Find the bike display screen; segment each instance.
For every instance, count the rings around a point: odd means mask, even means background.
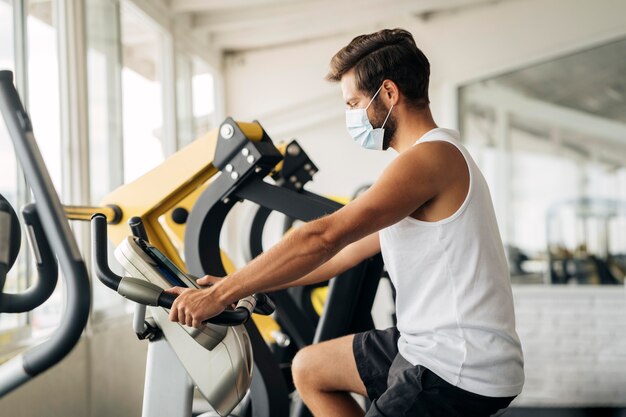
[[[144,241],[138,238],[136,241],[149,257],[155,262],[156,266],[163,277],[173,286],[184,287],[189,287],[185,282],[189,279],[184,272],[183,272],[170,260],[160,251],[156,248],[148,244]]]

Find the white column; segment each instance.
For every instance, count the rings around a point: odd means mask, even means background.
[[[55,2],[57,20],[56,23],[58,38],[61,120],[62,193],[65,199],[64,204],[88,204],[90,194],[89,141],[87,86],[86,37],[85,10],[85,0],[66,1],[59,0]],[[82,250],[86,265],[90,265],[90,241],[89,224],[76,223],[72,227]]]
[[[177,146],[177,121],[176,98],[176,68],[175,51],[173,38],[171,33],[163,33],[162,40],[161,75],[163,123],[162,133],[163,149],[166,158],[176,152]]]

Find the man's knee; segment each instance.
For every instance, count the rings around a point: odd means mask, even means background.
[[[316,380],[315,373],[319,367],[315,365],[317,361],[318,354],[316,345],[311,345],[299,350],[292,361],[292,372],[295,385],[300,388],[304,385],[310,385],[310,383]]]
[[[301,391],[306,390],[329,391],[343,391],[359,393],[365,393],[365,389],[359,375],[356,365],[352,348],[354,335],[350,335],[306,347],[298,352],[292,363],[293,378],[297,388]]]

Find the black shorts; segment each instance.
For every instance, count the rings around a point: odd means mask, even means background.
[[[353,350],[359,374],[367,390],[368,397],[373,402],[365,417],[396,417],[409,416],[430,417],[434,416],[457,417],[487,417],[508,406],[515,397],[488,397],[466,391],[450,384],[422,365],[413,366],[398,353],[397,345],[399,333],[396,327],[384,330],[374,330],[354,335]]]

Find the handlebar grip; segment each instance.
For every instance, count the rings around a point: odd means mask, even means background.
[[[264,315],[270,315],[274,313],[275,309],[275,305],[273,301],[267,294],[263,293],[258,293],[253,296],[257,299],[255,310],[254,308],[254,313]]]
[[[108,265],[108,252],[107,219],[105,215],[101,213],[95,213],[91,219],[92,243],[92,256],[94,271],[98,279],[107,287],[117,292],[122,278],[113,272]]]
[[[10,262],[11,235],[12,229],[12,209],[8,202],[0,200],[0,265],[4,265],[7,269]]]
[[[107,230],[106,217],[101,214],[95,214],[92,218],[92,239],[94,266],[97,277],[107,286],[130,300],[147,305],[153,305],[155,298],[157,305],[170,310],[177,296],[166,292],[159,287],[146,281],[130,278],[122,278],[111,271],[108,265],[107,248]],[[227,310],[216,316],[209,319],[204,323],[230,326],[234,326],[246,323],[252,314],[245,308],[237,308],[233,310]]]
[[[29,242],[36,261],[36,265],[38,273],[38,280],[25,291],[15,294],[5,294],[3,297],[3,306],[2,311],[10,313],[26,312],[34,309],[42,304],[51,296],[55,289],[58,281],[58,264],[52,250],[47,236],[43,228],[41,219],[35,204],[32,203],[25,206],[22,210],[22,216],[27,227]]]
[[[164,308],[171,309],[172,306],[174,302],[177,297],[177,295],[164,292],[162,292],[159,296],[158,300],[158,304],[159,306]]]
[[[43,229],[40,217],[38,214],[35,204],[32,203],[25,206],[22,210],[22,215],[29,232],[28,236],[33,250],[38,268],[42,265],[47,265],[50,261],[54,262],[53,269],[57,270],[57,265],[48,240]]]
[[[250,314],[248,310],[242,307],[231,310],[227,310],[214,317],[213,317],[203,322],[205,323],[228,326],[234,326],[246,323],[250,318]],[[177,295],[163,292],[159,296],[158,301],[158,305],[164,308],[171,309],[175,299],[177,298]]]
[[[244,308],[240,307],[233,310],[227,310],[223,312],[218,315],[207,320],[203,323],[209,323],[219,325],[230,326],[234,326],[246,323],[250,318],[250,314],[248,310]]]
[[[40,217],[35,204],[31,203],[26,206],[22,209],[22,216],[27,227],[28,235],[28,239],[35,257],[38,275],[38,279],[29,287],[25,290],[18,293],[10,293],[2,294],[2,301],[0,311],[7,313],[21,313],[33,310],[45,302],[51,296],[55,289],[58,281],[58,265],[55,257],[51,249],[49,241],[44,231]],[[19,227],[19,223],[16,221],[14,226]],[[19,241],[16,243],[19,248]]]

